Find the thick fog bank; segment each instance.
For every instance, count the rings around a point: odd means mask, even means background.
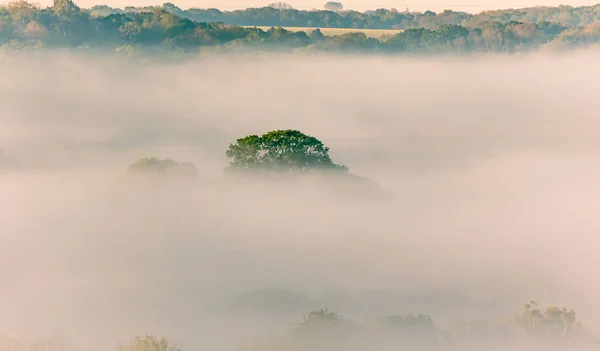
[[[598,278],[596,200],[599,196],[600,154],[595,99],[599,96],[597,54],[581,53],[569,56],[473,57],[462,59],[423,59],[283,56],[260,58],[224,57],[171,65],[138,66],[66,55],[37,58],[2,58],[0,88],[0,259],[0,332],[17,336],[54,336],[93,348],[107,347],[137,334],[151,333],[175,338],[184,345],[215,345],[269,325],[284,329],[309,309],[327,307],[350,316],[425,312],[444,320],[465,317],[490,318],[514,316],[528,300],[574,308],[583,323],[595,327],[599,323]],[[335,162],[347,165],[352,173],[369,178],[394,196],[386,202],[349,201],[352,197],[318,197],[335,182],[305,189],[292,184],[251,186],[222,179],[226,147],[238,138],[277,129],[298,129],[323,141]],[[167,157],[196,165],[199,178],[141,183],[125,175],[128,165],[145,156]]]

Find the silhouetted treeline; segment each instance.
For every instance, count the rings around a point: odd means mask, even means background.
[[[166,53],[172,55],[193,54],[202,51],[290,50],[337,52],[422,53],[467,52],[507,52],[528,51],[548,48],[557,49],[586,47],[600,42],[600,22],[580,27],[545,21],[531,22],[510,20],[513,15],[502,16],[474,17],[466,14],[447,12],[438,15],[431,13],[421,15],[386,11],[392,19],[398,16],[408,16],[413,19],[424,16],[438,18],[435,25],[430,24],[417,28],[407,25],[404,31],[377,39],[360,32],[350,32],[342,35],[326,36],[320,30],[293,32],[280,27],[273,27],[267,31],[254,27],[245,27],[217,22],[224,13],[216,10],[213,17],[191,16],[190,13],[211,13],[212,10],[193,10],[183,11],[170,4],[144,9],[119,11],[105,7],[95,7],[91,10],[81,9],[70,0],[55,0],[53,7],[43,8],[19,0],[0,7],[0,44],[5,51],[40,50],[47,47],[109,50],[132,57],[149,54]],[[230,13],[254,13],[254,24],[270,24],[269,16],[262,16],[262,12],[282,14],[288,10],[265,8]],[[331,13],[332,18],[352,16],[353,12]],[[571,7],[548,8],[546,12],[565,11]],[[360,14],[366,18],[381,18],[376,14]],[[356,26],[344,23],[328,26]],[[322,24],[310,22],[306,24],[318,26]],[[314,11],[315,16],[325,11]],[[187,17],[203,20],[198,22]]]

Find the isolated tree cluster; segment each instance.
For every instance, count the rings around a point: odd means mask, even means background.
[[[159,159],[155,157],[146,157],[139,160],[129,166],[128,173],[132,175],[147,175],[154,176],[158,175],[162,176],[167,175],[171,176],[190,177],[198,177],[198,171],[196,166],[188,162],[179,163],[171,159]]]
[[[334,163],[329,154],[329,148],[316,138],[295,130],[276,130],[260,135],[249,135],[239,139],[228,147],[226,154],[230,161],[229,165],[224,170],[226,175],[235,177],[233,179],[245,181],[249,180],[258,181],[258,185],[266,181],[270,185],[283,184],[291,180],[298,186],[308,186],[307,191],[318,190],[320,195],[332,196],[338,199],[365,201],[375,201],[388,200],[392,198],[392,194],[384,190],[375,182],[369,179],[349,173],[348,167]],[[139,175],[155,177],[176,176],[189,178],[198,176],[198,171],[192,163],[179,163],[171,159],[159,159],[155,157],[146,157],[139,160],[129,166],[128,171],[129,175]],[[284,182],[271,183],[276,179]]]
[[[280,175],[287,174],[295,174],[319,171],[336,171],[336,173],[347,173],[349,168],[334,163],[329,156],[329,149],[320,140],[296,130],[277,130],[266,133],[261,136],[251,135],[237,140],[235,144],[231,144],[226,152],[226,156],[230,159],[230,164],[225,170],[229,171]],[[144,157],[129,166],[128,173],[136,175],[176,175],[193,177],[199,175],[196,166],[188,162],[180,163],[171,159],[159,159],[155,157]]]
[[[327,2],[324,6],[325,10],[330,11],[341,13],[344,9],[344,7],[342,3],[338,2]]]
[[[349,169],[344,166],[335,164],[329,156],[329,149],[320,140],[296,130],[277,130],[261,135],[250,135],[237,140],[235,144],[231,144],[226,153],[227,157],[231,160],[228,170],[241,171],[253,171],[262,173],[281,174],[288,174],[322,170],[332,170],[345,172]]]
[[[273,2],[268,6],[278,10],[289,10],[293,9],[292,5],[288,4],[290,3],[282,2]]]

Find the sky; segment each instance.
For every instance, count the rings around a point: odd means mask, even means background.
[[[422,1],[408,0],[347,0],[342,1],[347,8],[362,11],[375,8],[394,8],[403,9],[407,7],[412,11],[420,11],[429,10],[438,11],[449,9],[471,12],[479,12],[491,9],[516,8],[534,6],[557,6],[563,4],[575,6],[592,5],[598,2],[598,0],[579,0],[575,1],[553,0],[507,0],[503,1],[495,0],[426,0]],[[266,0],[172,0],[171,2],[183,8],[195,7],[204,8],[212,7],[229,10],[242,8],[263,6],[274,1]],[[84,7],[90,7],[99,3],[117,7],[149,5],[160,5],[168,0],[79,0],[75,2]],[[296,8],[305,9],[321,8],[326,0],[289,0],[288,2]],[[52,0],[35,1],[43,5],[51,4]]]

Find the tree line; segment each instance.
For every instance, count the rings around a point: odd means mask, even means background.
[[[319,29],[293,32],[280,27],[273,27],[267,30],[224,23],[220,17],[195,17],[184,15],[192,10],[183,11],[170,4],[136,11],[116,10],[99,11],[97,6],[90,10],[80,8],[70,0],[55,0],[53,6],[45,8],[21,0],[0,6],[0,45],[2,51],[41,50],[45,48],[76,48],[82,50],[106,50],[131,57],[151,57],[158,54],[167,54],[171,56],[197,54],[201,52],[260,51],[347,52],[392,53],[428,53],[513,52],[543,49],[562,49],[577,48],[597,44],[600,40],[600,21],[582,26],[567,26],[563,21],[522,21],[536,18],[525,17],[518,21],[512,15],[488,17],[496,20],[477,21],[465,14],[453,13],[464,19],[438,21],[436,25],[426,25],[416,28],[409,26],[401,32],[376,39],[359,32],[328,36],[323,34]],[[256,12],[254,24],[264,25],[271,22],[260,13],[264,11],[282,14],[286,11],[269,7],[262,9],[249,9],[244,11]],[[547,8],[548,12],[582,9],[588,8]],[[346,12],[340,13],[328,11],[333,16],[348,16]],[[438,14],[427,14],[434,19]],[[327,26],[337,26],[328,22]],[[321,23],[306,23],[316,25]]]
[[[544,49],[561,49],[578,48],[596,44],[600,41],[600,22],[569,26],[562,21],[528,21],[536,18],[512,16],[490,16],[484,21],[478,21],[466,14],[445,12],[442,18],[458,16],[461,20],[438,20],[435,25],[406,26],[404,31],[377,39],[368,36],[362,32],[351,32],[340,35],[325,36],[319,29],[293,32],[280,27],[273,27],[267,30],[225,23],[222,17],[190,16],[195,10],[181,10],[171,4],[136,10],[101,10],[98,6],[91,9],[82,9],[70,0],[55,0],[53,6],[45,8],[20,0],[0,6],[0,51],[38,51],[47,48],[76,48],[83,52],[95,50],[109,51],[131,57],[151,57],[162,53],[171,56],[195,55],[202,52],[271,51],[399,53],[517,52]],[[270,19],[260,14],[266,11],[281,14],[291,10],[269,8],[244,10],[252,14],[256,25],[269,25]],[[368,27],[378,27],[369,25],[318,23],[306,22],[313,25]],[[346,12],[324,11],[332,16],[351,16]],[[566,7],[548,8],[547,12],[562,11]],[[436,13],[422,15],[438,18]],[[414,14],[397,14],[403,16],[418,16]]]
[[[344,10],[343,4],[336,2],[326,3],[323,10],[298,10],[293,8],[285,2],[277,2],[265,7],[231,11],[223,11],[213,8],[206,9],[194,8],[184,10],[170,3],[165,3],[162,7],[178,16],[200,22],[220,22],[242,26],[322,27],[323,28],[386,29],[436,28],[442,25],[461,25],[467,27],[477,27],[486,22],[497,22],[505,24],[511,22],[525,22],[530,23],[549,22],[554,23],[567,27],[581,27],[600,21],[600,5],[575,7],[569,6],[547,7],[536,7],[516,9],[485,11],[477,14],[448,10],[436,13],[432,11],[418,12],[411,12],[407,10],[387,9],[382,8],[370,11],[361,12],[349,10]],[[128,7],[120,9],[102,5],[92,7],[91,12],[93,16],[101,17],[113,14],[151,11],[153,7]]]
[[[279,336],[265,341],[260,340],[240,345],[239,350],[258,350],[262,351],[277,350],[366,350],[408,347],[412,349],[445,350],[474,342],[483,347],[488,343],[495,346],[504,345],[509,350],[520,342],[538,341],[544,349],[550,349],[554,346],[566,349],[582,346],[594,348],[598,346],[598,342],[582,325],[577,319],[575,311],[562,307],[552,306],[542,309],[533,301],[525,305],[524,311],[512,317],[500,320],[478,321],[458,321],[444,329],[440,328],[431,316],[425,314],[391,315],[382,316],[360,323],[344,317],[328,309],[315,309],[306,314]],[[146,335],[145,337],[135,337],[128,342],[117,345],[116,351],[182,351],[177,346],[165,338],[158,338]],[[37,349],[50,349],[51,342],[40,345],[25,345],[13,339],[0,338],[0,342],[4,345],[6,350],[21,351]],[[70,350],[66,346],[60,345],[55,349]]]

